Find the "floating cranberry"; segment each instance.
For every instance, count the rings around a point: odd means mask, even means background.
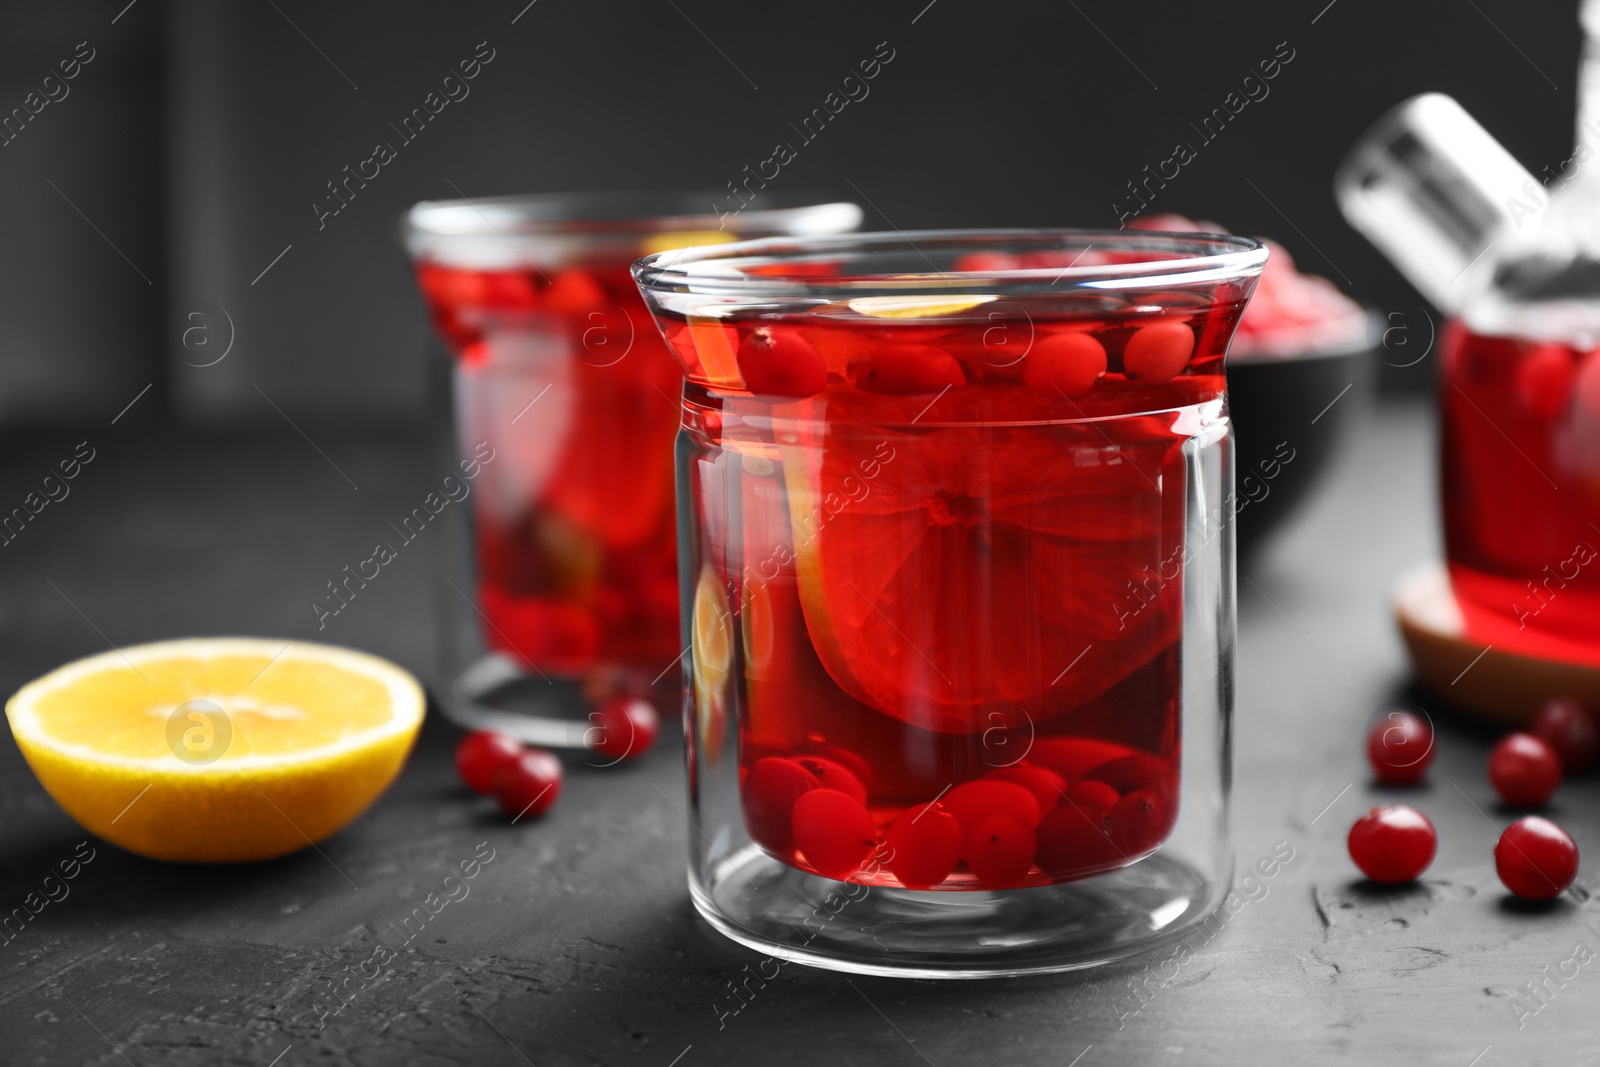
[[[744,781],[743,802],[746,826],[755,841],[775,852],[784,853],[793,848],[792,815],[799,796],[819,787],[816,777],[796,762],[778,757],[768,757],[757,761]]]
[[[494,772],[492,788],[495,799],[503,811],[515,821],[529,815],[540,815],[554,804],[559,795],[562,781],[562,766],[559,759],[546,750],[529,748],[520,752],[515,758],[500,765]]]
[[[795,398],[809,396],[821,391],[826,386],[827,372],[823,358],[810,343],[796,332],[776,327],[764,326],[758,328],[743,340],[736,355],[737,365],[745,385],[752,393]]]
[[[937,393],[948,388],[965,384],[965,376],[959,363],[947,351],[930,345],[901,343],[886,345],[853,362],[850,369],[851,377],[859,389],[869,392],[892,395],[907,395]]]
[[[1434,734],[1430,723],[1410,711],[1393,709],[1373,722],[1367,735],[1367,751],[1369,760],[1379,781],[1388,784],[1415,784],[1423,779],[1434,757]]]
[[[1038,389],[1056,390],[1070,398],[1088,392],[1107,369],[1107,356],[1103,345],[1091,335],[1081,332],[1069,332],[1052,335],[1036,341],[1027,354],[1023,367],[1023,380],[1029,386]]]
[[[979,824],[994,816],[1004,815],[1018,819],[1032,827],[1040,823],[1041,813],[1038,801],[1027,788],[1011,782],[984,780],[968,781],[949,790],[939,800],[941,807],[952,815],[961,826],[964,850],[973,843]]]
[[[1562,777],[1561,763],[1555,749],[1541,738],[1525,733],[1513,733],[1503,738],[1495,747],[1490,757],[1488,772],[1491,784],[1504,802],[1514,807],[1535,808],[1544,806],[1559,788]]]
[[[1557,825],[1541,817],[1531,816],[1518,820],[1503,832],[1494,850],[1497,874],[1508,890],[1520,897],[1531,900],[1553,899],[1568,888],[1575,878],[1579,865],[1578,849],[1572,838]]]
[[[819,756],[807,755],[795,757],[794,762],[810,772],[821,788],[834,790],[850,796],[863,806],[867,803],[868,795],[866,787],[856,775],[840,763]]]
[[[1116,743],[1084,738],[1046,738],[1036,741],[1028,753],[1028,760],[1031,764],[1051,769],[1069,783],[1077,781],[1096,769],[1110,762],[1133,754],[1130,748]]]
[[[607,700],[589,716],[593,724],[585,733],[585,744],[600,755],[619,760],[634,758],[649,750],[658,736],[660,725],[659,715],[652,704],[638,697],[618,696]]]
[[[1172,813],[1164,796],[1153,791],[1141,789],[1124,796],[1110,811],[1111,841],[1124,856],[1131,859],[1149,852],[1161,844],[1171,827]]]
[[[1092,780],[1082,780],[1072,785],[1067,791],[1067,799],[1077,804],[1090,806],[1109,811],[1115,807],[1121,799],[1121,794],[1113,787],[1105,782]]]
[[[1065,802],[1045,816],[1037,828],[1037,863],[1044,872],[1055,877],[1093,872],[1117,865],[1122,856],[1110,840],[1110,815],[1103,809],[1084,804]]]
[[[1023,763],[1010,766],[999,768],[984,775],[984,780],[1008,782],[1019,785],[1029,790],[1038,802],[1041,813],[1051,811],[1067,793],[1065,781],[1053,771]]]
[[[1380,883],[1395,884],[1413,881],[1423,873],[1433,860],[1437,845],[1436,832],[1430,820],[1416,809],[1401,804],[1374,808],[1355,822],[1349,833],[1347,843],[1349,853],[1356,866],[1369,878]]]
[[[962,839],[960,827],[953,816],[941,810],[934,804],[920,804],[906,809],[890,827],[886,835],[886,843],[890,852],[887,863],[892,873],[908,889],[926,889],[941,883],[951,874],[960,858]]]
[[[1558,698],[1548,702],[1541,708],[1532,725],[1531,732],[1551,745],[1556,751],[1565,773],[1570,775],[1587,770],[1600,758],[1600,724],[1591,710],[1572,698]]]
[[[1166,761],[1151,755],[1140,753],[1105,763],[1085,775],[1085,780],[1102,782],[1111,786],[1123,795],[1137,789],[1149,789],[1160,792],[1166,792],[1171,775],[1171,769]]]
[[[475,731],[465,736],[459,744],[455,754],[455,762],[458,773],[469,788],[481,795],[487,795],[492,791],[494,772],[502,765],[516,758],[523,750],[521,744],[512,738],[490,731]]]
[[[1518,362],[1515,371],[1514,392],[1520,404],[1538,418],[1552,420],[1562,415],[1569,405],[1577,372],[1571,352],[1561,346],[1552,344],[1538,344],[1524,354]]]
[[[844,879],[855,873],[877,847],[876,829],[866,808],[852,797],[835,790],[818,788],[802,794],[794,804],[792,819],[793,840],[809,865],[818,873],[826,877]]]
[[[1009,889],[1021,884],[1033,866],[1037,850],[1037,841],[1034,829],[1025,821],[1008,815],[996,815],[982,820],[971,835],[966,835],[964,846],[968,866],[974,876],[991,889]]]
[[[1123,355],[1124,366],[1129,374],[1146,381],[1165,381],[1179,374],[1187,364],[1194,347],[1194,333],[1186,324],[1175,322],[1158,322],[1137,329],[1127,341]]]

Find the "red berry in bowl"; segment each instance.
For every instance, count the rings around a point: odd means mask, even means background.
[[[890,870],[905,887],[912,889],[926,889],[941,883],[951,874],[960,858],[962,837],[959,825],[953,817],[933,804],[920,804],[907,808],[890,827],[885,838],[889,851],[887,862]]]
[[[1434,757],[1434,733],[1430,722],[1410,711],[1392,710],[1375,720],[1369,729],[1367,740],[1368,757],[1379,781],[1388,784],[1415,784],[1423,779]]]
[[[1535,808],[1544,806],[1558,789],[1562,778],[1561,764],[1556,751],[1544,740],[1527,733],[1513,733],[1502,739],[1492,751],[1488,768],[1490,782],[1503,801],[1512,807]]]
[[[653,705],[638,697],[618,696],[607,700],[589,715],[593,725],[585,732],[585,744],[595,752],[615,760],[634,758],[643,754],[653,745],[659,733],[660,718]]]
[[[1402,805],[1376,807],[1357,820],[1349,832],[1347,845],[1352,861],[1371,880],[1387,884],[1398,884],[1413,881],[1425,871],[1435,856],[1437,844],[1436,832],[1430,820],[1416,809]]]
[[[1037,853],[1037,841],[1034,829],[1022,819],[1007,815],[994,815],[983,820],[964,839],[965,858],[974,876],[991,889],[1009,889],[1021,884],[1032,867]]]
[[[530,748],[524,750],[515,758],[501,765],[495,772],[493,778],[493,794],[501,809],[515,821],[525,816],[541,814],[550,808],[559,796],[562,780],[562,766],[559,759],[546,750]]]
[[[1600,758],[1600,724],[1591,710],[1572,698],[1557,698],[1546,703],[1533,721],[1531,732],[1545,741],[1555,749],[1565,773],[1570,775],[1587,770]]]
[[[1530,900],[1546,900],[1555,898],[1572,884],[1579,866],[1578,848],[1572,838],[1554,823],[1536,816],[1519,819],[1503,832],[1494,850],[1497,874],[1506,888],[1519,897]]]
[[[459,744],[455,754],[457,772],[470,789],[481,795],[487,795],[492,791],[494,773],[502,765],[516,758],[523,750],[522,745],[508,736],[490,731],[475,731],[465,736]]]
[[[867,809],[852,797],[838,791],[818,788],[805,793],[795,802],[792,818],[792,833],[795,844],[813,869],[822,876],[842,880],[855,873],[878,846],[876,830]]]
[[[797,333],[775,327],[764,326],[758,328],[741,342],[736,356],[737,366],[745,385],[752,393],[795,398],[809,396],[821,391],[827,383],[827,369],[823,358],[808,341]]]

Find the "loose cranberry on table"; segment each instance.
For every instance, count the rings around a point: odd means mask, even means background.
[[[1533,721],[1531,732],[1551,745],[1555,750],[1566,774],[1575,774],[1590,769],[1600,757],[1600,723],[1590,709],[1572,698],[1557,698],[1546,703]]]
[[[1347,844],[1352,861],[1369,879],[1386,884],[1400,884],[1415,880],[1429,867],[1436,853],[1437,835],[1431,821],[1416,809],[1402,805],[1376,807],[1357,820],[1349,832]]]
[[[1535,808],[1544,806],[1559,788],[1562,778],[1561,764],[1555,749],[1542,739],[1527,733],[1512,733],[1497,744],[1490,757],[1488,772],[1491,784],[1504,802],[1514,807]]]
[[[605,701],[589,716],[593,725],[585,732],[585,743],[592,750],[604,756],[618,760],[639,757],[653,745],[659,733],[660,719],[653,705],[639,697],[617,696]]]
[[[1415,784],[1423,779],[1434,757],[1434,735],[1431,723],[1419,716],[1406,710],[1393,710],[1374,721],[1367,735],[1367,751],[1369,760],[1379,781],[1388,784]]]
[[[1521,818],[1505,830],[1495,848],[1494,854],[1497,872],[1503,884],[1514,894],[1527,900],[1546,900],[1555,898],[1572,884],[1580,864],[1577,845],[1567,833],[1550,821],[1536,816]]]
[[[562,781],[562,766],[558,758],[546,750],[529,748],[496,769],[493,776],[493,794],[501,809],[514,820],[543,813],[554,803],[559,795]]]
[[[459,744],[455,754],[456,767],[460,776],[470,789],[481,795],[488,795],[492,790],[494,773],[502,765],[516,758],[523,750],[521,744],[512,738],[490,731],[475,731],[465,736]]]

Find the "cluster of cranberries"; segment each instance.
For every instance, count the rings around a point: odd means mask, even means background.
[[[459,744],[455,756],[456,769],[466,785],[476,793],[493,796],[501,809],[515,821],[529,815],[539,816],[553,805],[560,793],[563,774],[561,761],[547,750],[525,746],[511,737],[482,729],[468,734]],[[640,756],[652,746],[659,731],[659,717],[651,703],[635,697],[619,696],[605,701],[590,716],[592,725],[586,733],[585,744],[592,751],[616,761]]]
[[[742,341],[737,353],[737,365],[746,387],[756,394],[798,398],[820,393],[828,384],[828,370],[824,355],[797,331],[784,326],[762,325]],[[844,376],[863,392],[897,396],[931,394],[968,384],[967,372],[951,352],[932,344],[903,342],[883,345],[850,361]],[[1031,345],[1022,368],[1023,383],[1035,389],[1056,390],[1069,398],[1087,393],[1108,371],[1107,347],[1091,333],[1069,330],[1037,337]],[[1190,326],[1178,321],[1159,321],[1136,328],[1127,338],[1121,365],[1128,376],[1147,382],[1167,381],[1185,370],[1195,349],[1195,335]]]
[[[1600,756],[1600,722],[1590,710],[1574,700],[1562,698],[1548,702],[1535,718],[1531,733],[1518,732],[1507,735],[1493,748],[1488,767],[1489,781],[1506,806],[1534,810],[1550,802],[1565,775],[1588,770]],[[1407,805],[1390,805],[1372,809],[1354,824],[1347,839],[1350,855],[1359,869],[1373,880],[1386,883],[1410,882],[1420,876],[1434,859],[1437,841],[1435,829],[1425,815]],[[1513,823],[1501,836],[1494,851],[1497,873],[1508,890],[1524,899],[1545,900],[1558,896],[1572,884],[1578,870],[1579,854],[1572,837],[1550,820],[1529,815]],[[1408,711],[1393,711],[1374,723],[1367,736],[1367,754],[1379,781],[1389,784],[1416,784],[1424,778],[1434,755],[1434,735],[1430,723]]]
[[[828,878],[849,879],[877,852],[889,870],[906,888],[927,889],[945,882],[963,861],[974,879],[991,889],[1011,889],[1025,882],[1036,868],[1049,878],[1081,875],[1120,866],[1153,850],[1165,837],[1176,814],[1169,794],[1170,770],[1163,760],[1138,753],[1104,762],[1073,783],[1054,769],[1025,763],[994,769],[982,777],[951,786],[929,802],[907,806],[880,836],[868,807],[868,792],[859,775],[838,761],[818,756],[765,757],[752,765],[743,783],[744,814],[751,837],[787,862],[797,849],[807,867]]]

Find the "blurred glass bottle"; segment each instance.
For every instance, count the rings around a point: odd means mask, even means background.
[[[1335,177],[1335,193],[1345,214],[1448,319],[1440,334],[1441,484],[1446,557],[1452,588],[1469,636],[1502,649],[1555,660],[1600,664],[1600,0],[1584,0],[1582,20],[1586,33],[1575,148],[1570,158],[1535,178],[1450,97],[1431,93],[1408,100],[1381,118],[1354,146]]]

